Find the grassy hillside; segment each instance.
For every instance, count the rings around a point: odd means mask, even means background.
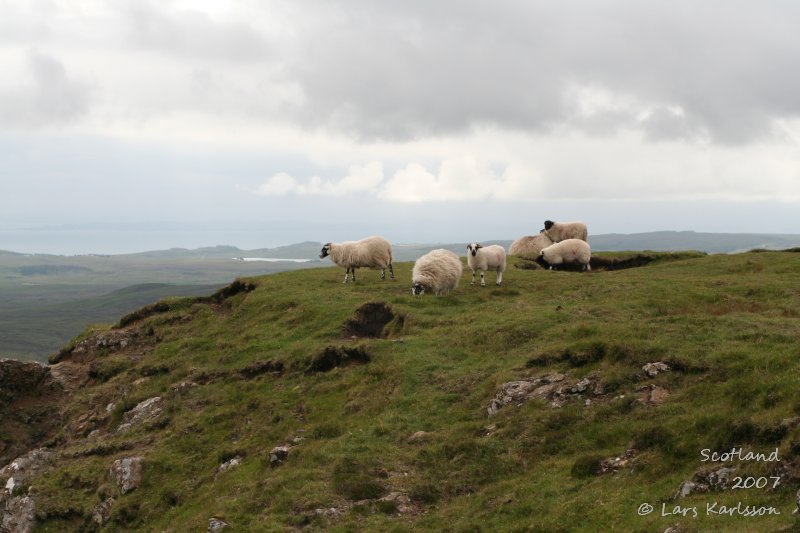
[[[88,380],[71,398],[62,429],[50,442],[61,454],[31,486],[42,531],[91,529],[92,508],[111,495],[116,498],[103,531],[204,531],[213,516],[225,520],[233,531],[282,531],[300,527],[385,531],[430,530],[453,531],[662,531],[677,522],[688,531],[770,531],[800,527],[792,513],[800,479],[800,337],[800,253],[765,253],[678,257],[627,270],[580,273],[509,269],[504,287],[471,287],[466,272],[460,288],[448,298],[409,294],[411,263],[396,264],[397,282],[379,282],[377,272],[362,272],[358,284],[342,285],[339,270],[323,268],[252,278],[255,288],[204,300],[172,300],[123,321],[124,328],[88,331],[59,356],[60,365],[89,366]],[[671,500],[684,480],[706,480],[720,465],[702,461],[702,449],[728,451],[734,446],[766,454],[778,447],[781,463],[729,460],[736,476],[779,477],[778,488],[724,489]],[[137,489],[122,495],[107,475],[115,458],[143,456],[143,480]],[[152,397],[160,397],[163,410],[152,420],[117,433],[127,410]],[[751,517],[706,514],[706,504],[772,506],[781,514]],[[514,380],[534,385],[538,393],[487,413],[493,399]],[[356,311],[369,302],[386,304],[392,313],[378,338],[359,338],[386,307],[377,305],[364,317]],[[642,367],[660,361],[671,368],[650,378]],[[660,515],[665,510],[698,508],[698,516]],[[286,459],[270,460],[271,449],[288,444]],[[239,466],[220,473],[220,465],[238,456]],[[656,509],[643,517],[637,511],[646,502]]]

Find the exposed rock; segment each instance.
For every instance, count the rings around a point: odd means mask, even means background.
[[[4,484],[4,488],[0,492],[0,502],[14,495],[15,488],[27,484],[39,474],[45,465],[49,462],[54,453],[44,448],[40,448],[31,451],[8,464],[0,470],[0,483]]]
[[[666,529],[663,533],[684,533],[687,531],[684,527],[679,524],[674,524]]]
[[[59,430],[63,423],[60,413],[60,409],[64,402],[64,389],[54,378],[48,366],[33,362],[26,362],[0,358],[0,437],[0,467],[28,451],[41,446],[55,431]]]
[[[680,486],[673,499],[682,498],[686,497],[696,492],[707,492],[707,487],[703,486],[699,486],[695,483],[687,480],[683,482]]]
[[[796,515],[796,514],[800,513],[800,490],[799,490],[796,495],[796,509],[791,513]]]
[[[636,456],[638,452],[634,449],[628,449],[621,456],[604,459],[600,462],[599,472],[600,474],[613,473],[629,465]]]
[[[277,446],[270,451],[269,458],[270,466],[276,467],[283,463],[288,457],[289,451],[289,446]]]
[[[377,500],[379,502],[387,502],[395,504],[398,514],[418,514],[420,511],[418,507],[413,503],[407,494],[400,492],[393,492]]]
[[[207,531],[210,533],[220,531],[230,526],[226,521],[219,517],[213,517],[209,519]]]
[[[595,374],[591,374],[576,382],[569,381],[564,374],[554,373],[539,377],[508,382],[502,385],[493,398],[487,410],[490,416],[496,414],[500,408],[509,405],[519,406],[528,401],[535,398],[547,401],[551,407],[561,407],[572,398],[577,397],[587,392],[597,396],[603,394],[603,389],[597,381],[599,377]]]
[[[114,497],[109,497],[109,498],[97,504],[92,511],[92,520],[96,525],[102,526],[108,522],[112,508],[115,502]]]
[[[120,459],[114,461],[109,471],[109,474],[112,480],[116,483],[122,494],[135,490],[140,485],[142,478],[142,457],[138,456]]]
[[[636,388],[641,393],[639,401],[646,404],[655,405],[661,405],[666,401],[670,394],[666,388],[651,384]]]
[[[89,379],[89,367],[84,364],[68,361],[50,365],[50,373],[54,380],[61,385],[67,393],[72,393],[84,386]]]
[[[696,472],[691,480],[684,481],[681,485],[673,498],[682,498],[695,493],[703,493],[713,491],[725,490],[729,488],[730,483],[732,479],[732,475],[737,471],[735,467],[723,466],[715,469]]]
[[[124,414],[122,422],[116,432],[121,433],[127,431],[136,426],[152,421],[162,413],[162,401],[161,397],[154,397],[143,401],[138,404],[132,409],[128,411]]]
[[[239,466],[243,459],[241,456],[236,456],[231,459],[221,464],[218,469],[218,473],[223,473],[233,469]]]
[[[4,533],[30,533],[33,529],[35,525],[35,504],[32,498],[28,496],[20,496],[8,500],[0,511],[0,531]]]
[[[671,371],[670,366],[664,363],[659,361],[660,362],[653,362],[645,364],[641,369],[650,377],[654,377],[662,372],[666,372]]]
[[[416,443],[426,441],[430,433],[423,431],[417,431],[411,435],[408,439],[408,443]]]

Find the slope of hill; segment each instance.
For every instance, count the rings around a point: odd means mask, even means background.
[[[115,327],[90,330],[63,349],[39,384],[53,402],[30,407],[30,389],[0,397],[1,466],[13,458],[19,441],[46,449],[28,456],[25,469],[0,469],[0,486],[16,475],[11,494],[1,496],[0,508],[28,511],[45,531],[195,531],[229,524],[231,531],[280,531],[306,527],[386,531],[425,530],[662,531],[677,523],[687,531],[770,531],[797,528],[795,495],[800,487],[800,357],[800,253],[770,252],[707,256],[667,256],[644,267],[584,274],[509,268],[503,288],[470,286],[466,272],[460,288],[449,297],[411,296],[409,289],[411,263],[396,264],[398,282],[379,282],[377,272],[365,272],[356,284],[342,285],[340,275],[329,269],[302,270],[243,280],[210,297],[165,301],[122,319]],[[718,461],[703,460],[711,453],[735,449],[763,454],[761,461],[735,452]],[[28,434],[19,417],[55,422]]]

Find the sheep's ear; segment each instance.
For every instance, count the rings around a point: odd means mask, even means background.
[[[476,244],[475,247],[477,249],[479,249],[483,247],[482,245],[478,244]]]

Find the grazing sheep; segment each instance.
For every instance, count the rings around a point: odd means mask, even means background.
[[[412,294],[418,295],[430,290],[436,295],[447,294],[457,287],[463,272],[462,264],[458,255],[451,251],[443,249],[436,249],[419,258],[415,263],[412,273]]]
[[[352,272],[352,281],[356,282],[356,269],[360,267],[381,268],[381,280],[385,280],[386,268],[388,267],[391,279],[394,279],[391,244],[383,237],[373,236],[357,241],[347,241],[340,243],[328,243],[324,245],[319,256],[321,259],[330,256],[331,260],[339,266],[346,268],[345,284],[348,280],[350,272]]]
[[[481,286],[485,286],[485,280],[484,273],[488,270],[494,270],[496,273],[496,285],[501,285],[503,276],[506,266],[506,256],[504,248],[499,245],[491,245],[485,247],[476,243],[471,243],[467,245],[467,261],[468,265],[472,271],[472,279],[471,284],[475,285],[475,271],[480,269]]]
[[[509,255],[524,256],[537,256],[542,249],[554,243],[542,229],[538,235],[532,236],[524,236],[519,238],[512,243],[509,249]]]
[[[582,240],[578,239],[569,239],[553,244],[541,250],[536,262],[544,266],[548,266],[552,270],[556,265],[567,264],[581,264],[583,271],[591,270],[590,262],[591,256],[591,250],[589,244]]]
[[[586,224],[580,221],[570,222],[554,222],[547,219],[544,223],[544,230],[541,230],[554,242],[560,242],[569,239],[579,239],[588,242],[588,232]]]

